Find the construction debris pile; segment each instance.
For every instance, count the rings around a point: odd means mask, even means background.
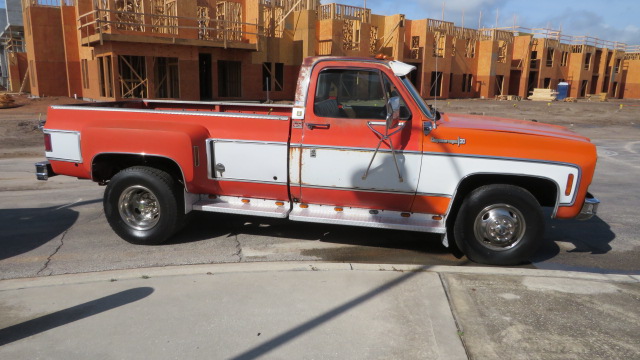
[[[16,107],[15,101],[11,95],[7,94],[1,94],[0,97],[0,108],[11,108]]]

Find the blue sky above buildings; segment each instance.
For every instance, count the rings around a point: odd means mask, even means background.
[[[578,36],[584,35],[596,37],[606,40],[623,42],[632,45],[640,45],[640,22],[637,17],[640,12],[640,0],[634,0],[458,0],[367,0],[366,5],[374,13],[384,15],[401,13],[414,20],[426,18],[442,19],[443,7],[444,3],[444,20],[454,22],[457,26],[461,26],[464,12],[464,26],[472,28],[485,27],[494,27],[497,21],[499,27],[514,25],[514,17],[517,25],[529,28],[543,27],[561,30],[564,34]],[[365,0],[322,0],[322,4],[334,2],[361,7],[365,5]],[[5,0],[0,0],[0,7],[6,7]],[[482,19],[480,23],[480,12],[482,12]]]
[[[427,18],[442,19],[443,7],[444,2],[444,20],[454,22],[457,26],[461,26],[464,12],[464,27],[478,28],[481,11],[483,16],[479,27],[495,27],[498,16],[498,27],[513,26],[515,17],[517,26],[529,28],[537,28],[541,27],[562,30],[563,34],[577,36],[586,35],[600,38],[604,40],[623,42],[632,45],[640,45],[640,23],[638,15],[640,11],[640,0],[634,0],[458,0],[402,0],[398,1],[380,0],[366,0],[366,7],[372,9],[373,13],[382,15],[405,14],[407,18],[415,20]],[[344,0],[340,1],[322,0],[322,4],[334,2],[361,7],[365,5],[365,0]]]

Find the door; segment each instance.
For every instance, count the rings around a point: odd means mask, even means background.
[[[412,128],[419,120],[411,122],[411,112],[404,101],[410,96],[392,73],[386,74],[382,65],[379,69],[337,68],[327,64],[318,66],[318,76],[311,81],[303,129],[302,146],[300,154],[300,191],[302,203],[400,211],[409,211],[416,191],[420,168],[421,133]],[[387,100],[394,96],[400,96],[400,125],[386,132]]]
[[[199,53],[199,70],[200,92],[200,100],[206,101],[207,100],[212,100],[213,96],[212,81],[212,58],[211,54]]]

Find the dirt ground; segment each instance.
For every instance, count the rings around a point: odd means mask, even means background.
[[[51,105],[58,105],[82,103],[83,101],[72,98],[62,97],[31,98],[27,95],[12,95],[17,107],[9,108],[0,108],[0,158],[44,156],[43,138],[42,133],[38,127],[40,121],[46,120],[47,110]]]
[[[612,100],[605,102],[590,102],[582,99],[575,103],[556,102],[512,101],[503,101],[478,99],[446,100],[427,100],[431,105],[435,105],[441,112],[494,116],[543,122],[565,126],[583,135],[595,138],[626,138],[640,132],[640,100]],[[34,157],[43,155],[42,134],[38,127],[39,121],[46,120],[47,108],[52,105],[72,104],[84,102],[73,98],[61,97],[30,98],[26,95],[13,95],[18,107],[13,108],[0,109],[0,158],[23,157]]]

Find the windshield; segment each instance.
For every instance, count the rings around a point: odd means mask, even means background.
[[[406,76],[399,77],[409,91],[422,112],[430,119],[434,119],[434,116],[427,105],[419,94],[419,93],[415,88],[411,82]]]

